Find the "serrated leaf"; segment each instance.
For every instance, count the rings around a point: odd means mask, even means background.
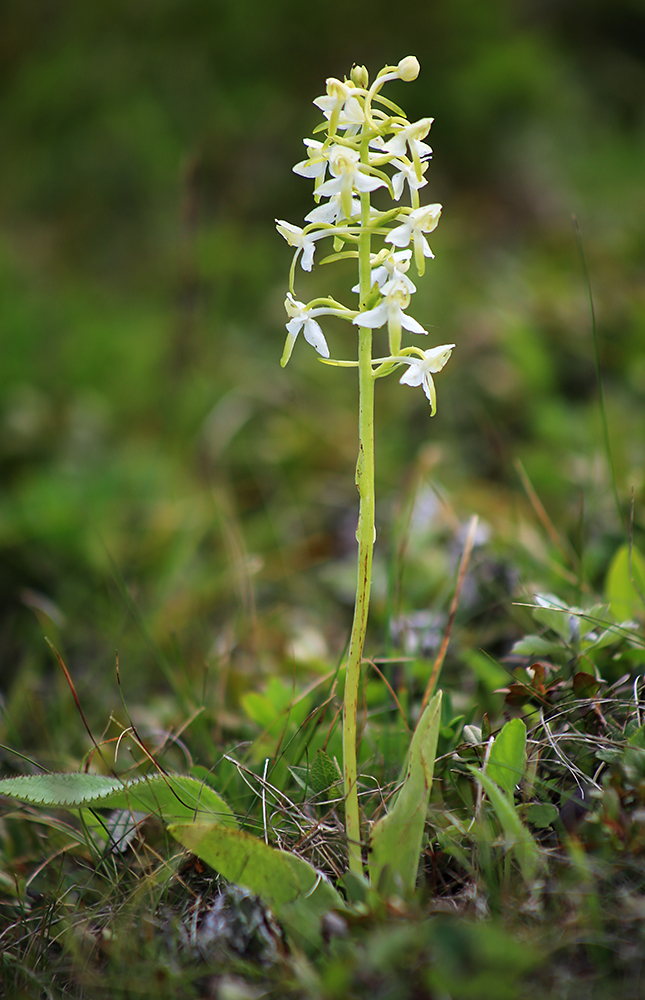
[[[386,895],[396,892],[410,895],[414,890],[420,857],[425,822],[433,776],[436,750],[441,720],[441,692],[439,692],[426,708],[419,720],[411,741],[408,756],[406,776],[395,803],[388,813],[373,826],[370,842],[371,851],[369,866],[371,883]]]
[[[32,804],[60,808],[126,809],[134,811],[157,814],[166,822],[198,817],[211,819],[228,826],[238,826],[230,808],[214,790],[197,779],[187,776],[154,775],[127,780],[106,776],[73,772],[67,773],[21,776],[0,780],[0,794]]]
[[[522,719],[513,719],[505,724],[493,743],[486,768],[487,775],[494,781],[512,798],[515,787],[522,778],[526,769],[526,727]]]
[[[257,895],[270,907],[296,943],[313,954],[321,946],[321,917],[331,909],[345,909],[342,898],[330,883],[305,861],[290,853],[272,847],[244,831],[228,829],[219,824],[191,823],[170,825],[169,831],[179,842],[230,881],[247,889]]]
[[[320,793],[325,791],[342,778],[338,768],[333,759],[320,748],[316,753],[313,759],[310,770],[310,779],[312,788],[315,793]]]
[[[630,565],[630,548],[628,544],[623,544],[615,554],[611,562],[605,581],[605,595],[610,604],[611,613],[617,621],[623,621],[636,615],[643,616],[644,608],[642,595],[645,594],[645,559],[638,549],[632,545],[631,552],[631,569]]]
[[[558,818],[558,809],[551,803],[533,803],[529,806],[528,813],[528,821],[537,828],[545,829],[552,825]]]

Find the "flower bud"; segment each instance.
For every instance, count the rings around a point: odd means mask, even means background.
[[[403,81],[410,82],[414,80],[418,77],[420,70],[420,65],[418,59],[414,56],[407,56],[400,60],[397,67],[398,75]]]
[[[350,73],[351,79],[356,86],[363,89],[367,89],[369,85],[369,75],[365,66],[354,65],[352,68]]]

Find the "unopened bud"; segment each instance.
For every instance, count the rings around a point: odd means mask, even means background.
[[[400,60],[397,67],[398,75],[403,81],[410,82],[414,80],[418,77],[420,70],[420,65],[418,59],[414,56],[407,56]]]
[[[369,75],[365,66],[354,65],[352,68],[350,73],[351,79],[356,86],[363,89],[367,89],[369,85]]]

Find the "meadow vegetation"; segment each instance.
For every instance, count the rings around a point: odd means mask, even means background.
[[[366,17],[335,0],[303,7],[292,0],[90,4],[9,0],[2,13],[0,215],[0,763],[0,780],[65,772],[85,781],[54,793],[46,780],[0,800],[0,976],[6,997],[416,998],[466,1000],[640,997],[645,899],[644,395],[645,70],[637,42],[644,20],[639,3],[521,5],[504,0],[425,5],[408,23],[379,0]],[[358,703],[359,802],[365,832],[392,808],[430,677],[440,670],[436,760],[416,882],[370,885],[348,871],[342,772],[342,693],[354,595],[356,548],[356,375],[324,366],[301,343],[283,370],[285,276],[291,257],[272,219],[300,220],[311,207],[309,186],[290,173],[320,115],[311,104],[330,75],[343,79],[355,60],[373,71],[414,51],[423,67],[417,82],[390,84],[412,121],[434,115],[427,201],[445,206],[413,310],[436,343],[458,345],[440,380],[438,413],[431,419],[424,393],[379,379],[376,404],[376,525],[372,601]],[[343,296],[356,274],[348,260],[299,277],[303,297]],[[225,872],[198,832],[216,815]],[[348,330],[332,316],[324,327],[334,357],[341,357]],[[305,861],[325,877],[303,889],[309,874],[268,847]],[[233,844],[256,837],[238,871]],[[250,888],[242,870],[252,855],[259,874]]]

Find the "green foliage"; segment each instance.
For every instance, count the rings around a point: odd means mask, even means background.
[[[66,808],[104,808],[151,812],[170,822],[186,818],[217,818],[218,822],[226,826],[237,826],[232,810],[211,787],[191,777],[159,774],[133,779],[123,779],[84,773],[66,773],[22,776],[0,780],[0,795],[43,806]]]
[[[645,611],[645,559],[635,546],[624,544],[616,552],[610,564],[605,581],[605,595],[609,603],[611,611],[616,621],[624,621],[637,616],[642,618]]]
[[[486,770],[488,777],[497,783],[511,800],[516,786],[523,777],[526,770],[526,724],[520,719],[514,719],[506,723],[494,740],[488,758]]]
[[[441,717],[442,698],[439,692],[428,705],[419,720],[410,744],[404,779],[394,804],[385,816],[376,822],[371,830],[369,866],[371,883],[384,895],[395,892],[410,896],[414,890],[419,863],[426,816],[432,784]]]
[[[543,862],[539,849],[527,827],[521,822],[511,796],[500,790],[494,781],[484,772],[475,772],[477,778],[490,800],[497,818],[504,833],[506,848],[512,850],[518,861],[524,878],[529,884],[542,866]]]
[[[219,825],[199,823],[175,824],[169,827],[171,834],[181,843],[230,881],[246,887],[259,896],[271,907],[296,943],[314,954],[321,946],[321,918],[329,909],[344,909],[343,900],[329,882],[305,861],[289,852],[275,849],[245,832],[227,829]]]
[[[264,693],[251,691],[242,696],[241,705],[246,714],[265,731],[256,743],[255,756],[259,759],[269,753],[273,753],[281,740],[288,733],[292,734],[303,723],[309,712],[312,698],[305,696],[295,699],[293,687],[279,677],[272,677],[268,682]]]
[[[309,775],[311,783],[312,789],[315,793],[321,793],[326,791],[342,779],[338,765],[322,749],[318,749],[311,764]]]
[[[341,814],[329,761],[340,754],[333,675],[346,639],[354,522],[354,382],[298,360],[288,386],[277,366],[284,329],[278,289],[289,254],[268,225],[275,215],[300,212],[289,171],[315,113],[302,99],[321,93],[331,54],[323,24],[345,24],[334,36],[336,76],[358,58],[376,64],[414,49],[423,63],[416,116],[435,109],[446,203],[432,292],[418,291],[441,339],[460,340],[430,443],[423,403],[382,382],[378,489],[389,493],[378,523],[370,656],[376,654],[409,723],[422,696],[449,607],[461,521],[476,509],[489,535],[475,550],[443,670],[447,711],[431,799],[416,903],[378,915],[356,914],[317,964],[279,960],[269,969],[236,952],[208,959],[183,944],[205,914],[209,883],[188,886],[155,822],[123,856],[96,852],[75,819],[5,799],[0,820],[0,979],[14,996],[195,996],[259,991],[282,998],[401,996],[606,998],[638,996],[644,874],[642,687],[645,653],[642,630],[615,624],[642,617],[642,405],[645,388],[645,310],[642,297],[643,14],[631,0],[589,6],[582,25],[576,5],[423,4],[409,17],[394,18],[384,0],[365,11],[342,4],[240,3],[85,4],[53,0],[44,19],[32,2],[8,0],[2,11],[0,214],[0,616],[2,775],[25,769],[20,753],[56,772],[76,770],[90,748],[67,687],[53,671],[44,633],[65,653],[89,727],[115,741],[128,725],[121,694],[152,752],[169,772],[210,774],[249,829],[262,830],[262,789],[275,835],[333,876],[343,871]],[[410,738],[384,682],[372,680],[361,720],[361,803],[368,823],[399,776]],[[509,792],[496,782],[501,816],[475,776],[504,711],[522,715],[529,732],[529,764],[514,794],[514,813],[545,855],[547,868],[527,880],[519,863]],[[634,484],[632,572],[601,440],[589,316],[570,219],[573,209],[579,219],[597,310],[612,460],[625,523]],[[251,692],[270,698],[270,737],[242,700]],[[155,783],[142,811],[172,810],[178,801]],[[513,467],[520,457],[542,506],[527,502]],[[81,811],[135,807],[117,790]],[[206,794],[184,789],[185,827]],[[304,691],[316,716],[308,722],[288,705]],[[271,758],[286,725],[280,758],[262,784],[264,753]],[[282,680],[282,708],[268,691],[273,677]],[[114,681],[114,648],[120,649],[120,692]]]

